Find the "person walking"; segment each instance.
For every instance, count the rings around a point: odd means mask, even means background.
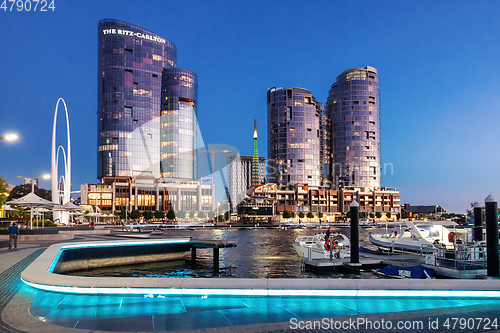
[[[13,246],[15,250],[17,247],[18,236],[19,237],[20,237],[20,233],[19,229],[16,224],[16,222],[13,222],[11,226],[8,228],[9,236],[9,249],[12,249]]]

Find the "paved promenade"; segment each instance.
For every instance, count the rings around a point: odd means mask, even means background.
[[[500,332],[493,327],[487,328],[484,323],[479,323],[478,318],[493,320],[498,317],[497,322],[500,328],[500,302],[472,306],[408,311],[320,319],[315,322],[311,321],[224,327],[220,328],[203,330],[195,332],[331,332],[466,332]],[[95,330],[83,330],[60,326],[44,322],[33,317],[29,311],[32,300],[31,296],[18,292],[24,286],[20,279],[21,272],[49,246],[56,241],[25,242],[21,241],[17,250],[8,250],[8,245],[6,241],[0,241],[0,332],[103,332],[98,329],[106,329],[106,332],[121,332],[120,327],[129,328],[126,320],[111,323],[97,320]],[[110,240],[110,238],[102,235],[75,236],[74,241],[87,241]],[[395,329],[399,321],[407,325],[422,323],[421,327]],[[453,329],[453,318],[464,318],[470,321],[464,327],[458,321]],[[387,325],[378,328],[373,326],[380,325],[382,318]],[[470,328],[472,323],[468,318],[474,318],[474,328]],[[179,322],[176,327],[190,327]],[[449,328],[444,325],[450,317]],[[191,320],[197,320],[197,316],[193,316]],[[387,327],[390,321],[392,328]]]

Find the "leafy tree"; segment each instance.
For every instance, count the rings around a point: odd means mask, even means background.
[[[305,216],[303,212],[299,212],[298,215],[299,218],[304,218],[304,216]]]
[[[191,211],[189,214],[189,218],[193,219],[195,215],[194,211]]]
[[[288,190],[294,190],[294,185],[290,184],[289,186],[288,184]]]
[[[204,212],[200,211],[200,213],[199,211],[197,217],[200,218],[205,218],[206,216]]]
[[[170,209],[167,213],[167,215],[166,216],[168,220],[174,220],[176,218],[175,213],[173,209]]]
[[[318,212],[318,218],[322,218],[324,214],[322,212]]]
[[[155,211],[154,216],[156,219],[163,219],[165,215],[164,212],[160,211],[156,210],[158,211]]]
[[[308,218],[314,218],[314,214],[312,212],[308,212],[307,215]]]
[[[396,215],[397,220],[400,220],[401,215],[402,214],[398,213]]]
[[[8,184],[1,176],[0,178],[0,206],[4,204],[7,200],[8,194],[7,188]]]
[[[131,219],[139,219],[141,216],[141,214],[139,210],[138,210],[135,209],[131,211],[130,216]]]
[[[213,219],[215,216],[216,215],[214,211],[210,211],[208,214],[208,217],[211,219]]]
[[[20,198],[30,193],[31,193],[32,185],[30,184],[22,184],[24,185],[19,185],[14,187],[9,194],[7,201],[9,201]],[[40,188],[39,189],[36,185],[34,188],[34,193],[38,196],[50,201],[52,200],[51,195],[51,191]]]
[[[370,215],[370,218],[374,218],[375,216],[375,214],[373,213],[368,214]]]
[[[346,214],[346,217],[349,218],[351,217],[351,213],[349,210]]]
[[[177,217],[183,219],[186,217],[186,212],[182,210],[177,212]]]
[[[408,213],[405,211],[403,211],[402,214],[402,219],[407,219],[408,217]]]
[[[376,215],[376,218],[380,219],[382,217],[382,213],[380,212],[376,212],[375,217]]]
[[[391,218],[392,214],[389,212],[387,212],[386,215],[387,218]]]
[[[366,213],[364,212],[359,212],[359,217],[361,218],[365,218],[366,217]]]
[[[120,219],[125,219],[126,217],[126,210],[124,209],[122,209],[120,213]]]
[[[149,220],[153,218],[154,217],[154,213],[151,211],[144,211],[142,214],[143,217],[147,220]]]
[[[290,217],[289,214],[289,212],[285,209],[282,213],[283,218],[286,219]]]
[[[290,218],[294,218],[295,217],[295,213],[293,212],[289,212],[289,216]]]

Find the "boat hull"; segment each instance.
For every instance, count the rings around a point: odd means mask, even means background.
[[[374,235],[370,234],[369,238],[370,242],[376,246],[383,251],[393,250],[397,252],[406,251],[416,252],[420,251],[424,249],[428,252],[433,252],[438,251],[431,243],[424,239],[415,240],[410,237],[403,237],[399,238],[395,237],[391,238],[384,238],[379,235]]]

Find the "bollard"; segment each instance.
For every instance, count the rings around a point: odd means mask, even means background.
[[[499,240],[498,217],[498,204],[497,200],[494,196],[490,194],[485,200],[486,220],[486,234],[487,256],[487,275],[491,277],[499,277]]]
[[[483,239],[482,220],[482,206],[477,202],[475,202],[473,207],[474,219],[474,226],[472,230],[473,242],[480,241],[484,240]]]
[[[351,223],[350,227],[352,231],[350,233],[351,237],[350,243],[351,251],[350,264],[359,264],[359,204],[355,201],[353,201],[350,206]]]
[[[213,269],[214,273],[219,273],[219,248],[215,247],[213,250]]]

